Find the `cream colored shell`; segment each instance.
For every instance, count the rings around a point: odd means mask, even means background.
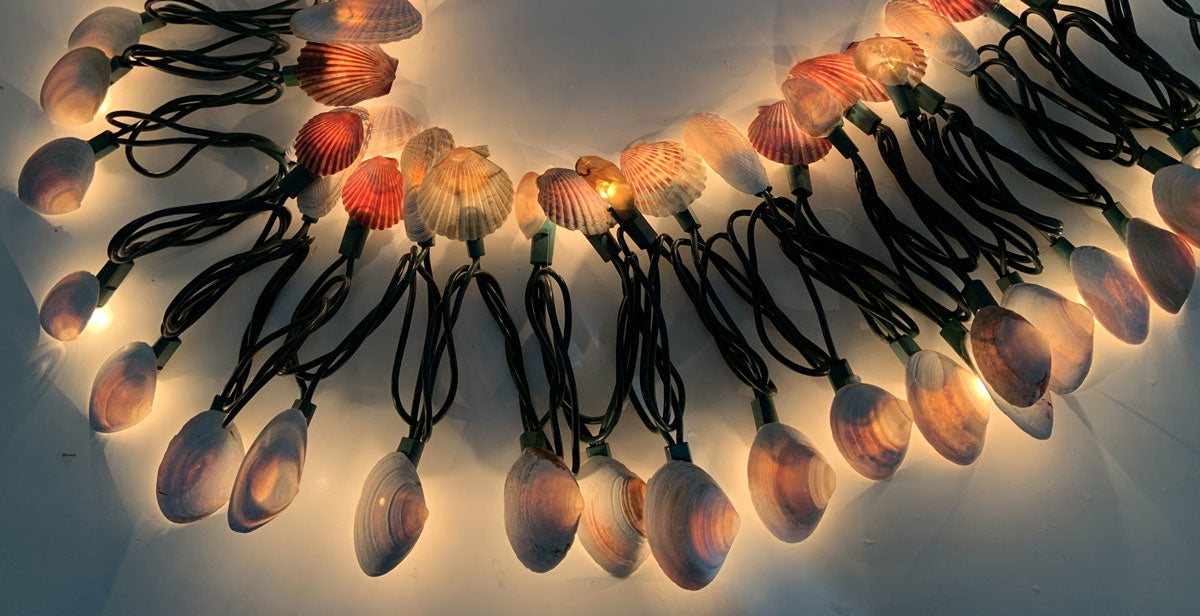
[[[771,188],[764,166],[747,137],[726,120],[713,113],[700,113],[692,116],[685,123],[683,134],[685,144],[699,154],[707,164],[731,186],[737,190],[750,195],[759,195]]]
[[[1023,283],[1011,286],[1004,294],[1002,304],[1007,308],[1023,316],[1048,339],[1052,361],[1050,391],[1064,395],[1074,392],[1081,386],[1091,369],[1093,357],[1095,323],[1092,311],[1085,305],[1070,300],[1046,287],[1030,283]]]
[[[227,414],[214,410],[207,410],[192,417],[171,440],[158,468],[156,487],[157,500],[160,511],[169,521],[182,524],[197,521],[214,513],[227,503],[237,472],[245,453],[240,433],[235,424],[222,426]]]
[[[767,528],[776,538],[789,543],[796,543],[809,537],[818,525],[836,488],[836,476],[833,468],[805,436],[792,427],[779,423],[769,423],[760,428],[750,449],[747,468],[750,497],[757,514]]]
[[[90,395],[89,412],[91,426],[96,432],[111,433],[126,429],[140,422],[152,411],[158,373],[156,357],[152,348],[144,342],[133,342],[119,349],[108,358],[97,372]]]
[[[673,142],[639,143],[626,149],[620,156],[620,168],[634,194],[634,201],[639,211],[649,216],[663,217],[682,213],[703,194],[706,184],[706,170],[704,162],[700,155],[685,145]]]
[[[80,126],[93,120],[104,102],[111,84],[111,65],[109,57],[102,51],[93,47],[81,47],[68,52],[52,67],[43,84],[40,95],[40,104],[47,116],[54,122],[67,126]]]
[[[922,350],[911,357],[906,368],[907,396],[914,422],[924,437],[939,454],[956,464],[965,465],[973,463],[982,453],[993,403],[985,387],[976,375],[945,355],[931,350]]]
[[[647,484],[624,465],[608,456],[592,456],[583,462],[577,475],[584,505],[578,532],[580,542],[595,562],[608,573],[616,577],[627,577],[641,565],[649,553],[645,538],[644,511]]]
[[[366,477],[356,509],[353,530],[356,556],[363,572],[372,577],[383,575],[395,568],[412,550],[420,536],[429,513],[418,473],[410,460],[404,453],[392,452],[380,460]]]
[[[142,33],[142,20],[140,15],[126,8],[110,6],[98,9],[83,19],[72,32],[69,38],[68,46],[71,50],[86,47],[96,48],[111,57],[123,54],[127,48],[138,43]]]
[[[455,240],[464,241],[479,240],[489,235],[501,226],[512,212],[514,200],[514,188],[511,180],[505,171],[493,163],[477,149],[459,147],[451,150],[436,163],[415,192],[416,211],[425,225],[439,235]]]
[[[968,39],[948,20],[927,6],[915,0],[889,0],[885,7],[885,25],[890,30],[914,41],[936,60],[954,69],[964,72],[972,72],[981,65],[981,59],[978,52]]]
[[[419,33],[423,25],[421,13],[407,0],[333,0],[302,9],[292,17],[291,26],[293,33],[300,38],[316,42],[361,45],[390,43],[407,39]]]

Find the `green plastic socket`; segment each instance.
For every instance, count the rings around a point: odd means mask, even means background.
[[[1004,293],[1010,288],[1016,285],[1024,282],[1023,278],[1019,272],[1013,272],[1001,277],[997,281],[997,285],[1001,292]]]
[[[1181,164],[1181,162],[1165,152],[1153,147],[1149,147],[1137,161],[1138,166],[1153,174],[1155,174],[1162,169],[1171,166]]]
[[[989,11],[984,13],[985,17],[997,23],[1006,29],[1011,29],[1017,24],[1019,20],[1018,16],[997,2]]]
[[[552,264],[554,255],[554,248],[557,225],[551,221],[547,220],[531,239],[531,248],[530,263],[534,265],[550,266]]]
[[[844,158],[851,158],[857,155],[859,150],[849,136],[840,125],[826,138]]]
[[[919,115],[920,111],[920,106],[915,91],[908,83],[900,85],[886,85],[885,89],[892,101],[897,113],[901,118],[908,119]]]
[[[292,408],[299,410],[304,416],[310,426],[318,406],[313,403],[302,399],[298,399],[293,403]]]
[[[800,198],[810,198],[813,194],[813,189],[810,168],[806,165],[802,165],[796,166],[790,165],[786,167],[790,190],[793,195]]]
[[[319,179],[319,176],[313,173],[303,166],[297,164],[288,172],[280,182],[279,188],[287,198],[294,198]]]
[[[1120,202],[1114,202],[1113,204],[1105,207],[1101,212],[1112,229],[1116,232],[1124,243],[1127,239],[1127,235],[1128,223],[1132,220]]]
[[[1064,237],[1061,236],[1056,238],[1050,243],[1050,247],[1069,268],[1073,253],[1075,249],[1075,245]]]
[[[361,258],[370,230],[353,219],[349,219],[339,249],[339,253],[350,259],[357,259]]]
[[[100,160],[119,149],[116,136],[112,131],[105,131],[87,141],[94,153],[96,160]]]
[[[158,371],[162,371],[181,344],[181,340],[177,337],[168,338],[160,337],[152,347],[156,360]]]
[[[674,445],[670,445],[665,448],[666,457],[668,461],[675,461],[692,462],[692,458],[689,445],[685,442],[681,442]]]
[[[1185,156],[1200,146],[1200,129],[1191,128],[1177,132],[1168,137],[1168,142],[1180,157]]]
[[[134,266],[134,262],[117,263],[109,260],[101,269],[97,275],[99,286],[99,294],[97,302],[97,307],[101,307],[105,306],[120,285],[128,275]]]
[[[610,445],[606,442],[602,442],[588,447],[586,449],[586,456],[590,458],[599,456],[606,457],[611,457]]]
[[[940,112],[946,101],[946,97],[925,83],[921,83],[915,87],[915,91],[918,104],[922,110],[930,114],[936,114]]]
[[[550,448],[549,442],[543,432],[539,431],[523,432],[520,438],[520,444],[522,451],[531,448],[539,448],[549,450]]]
[[[903,365],[907,366],[913,356],[922,350],[916,341],[910,336],[902,336],[889,345],[894,353]]]
[[[756,394],[755,398],[751,403],[751,407],[757,428],[760,429],[768,424],[779,422],[779,417],[772,396],[764,394]]]
[[[610,215],[618,224],[628,237],[642,250],[649,250],[658,234],[639,210],[633,209],[627,219],[622,220],[611,206],[607,207]]]
[[[967,340],[969,332],[962,322],[955,320],[946,324],[940,331],[941,336],[960,357],[970,365],[972,364],[967,348]]]
[[[415,467],[418,467],[425,445],[422,441],[408,437],[403,437],[396,451],[405,455]]]
[[[702,226],[692,211],[688,208],[681,212],[674,215],[674,217],[685,233],[690,233],[699,229]]]
[[[585,236],[599,255],[605,262],[609,262],[620,257],[621,251],[619,246],[616,241],[610,233],[605,233],[601,234]]]
[[[846,110],[844,116],[848,121],[865,134],[872,135],[882,122],[882,118],[870,109],[861,101],[856,101],[850,108]]]
[[[999,305],[997,301],[991,292],[983,282],[979,280],[973,279],[966,283],[963,290],[964,298],[968,306],[972,313],[976,313],[985,308]]]
[[[828,377],[832,385],[835,392],[839,391],[844,388],[850,385],[861,383],[861,380],[853,371],[848,360],[842,359],[836,361],[831,365]]]

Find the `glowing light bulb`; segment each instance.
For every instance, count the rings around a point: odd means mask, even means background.
[[[1008,309],[993,305],[978,310],[972,323],[967,348],[973,364],[988,387],[1010,404],[1024,408],[1034,404],[1047,393],[1051,377],[1052,358],[1048,338],[1024,317]]]
[[[103,101],[100,105],[97,111],[97,115],[104,115],[107,111],[109,109],[111,96],[107,93]]]
[[[822,138],[830,136],[842,123],[842,114],[845,108],[832,93],[815,81],[802,77],[793,77],[786,80],[781,88],[785,100],[795,122],[800,129],[813,138]]]
[[[1074,249],[1070,258],[1070,267],[1074,281],[1085,303],[1091,310],[1100,324],[1121,341],[1133,345],[1142,344],[1149,336],[1149,296],[1128,262],[1102,249],[1092,246],[1082,246]]]
[[[96,331],[104,331],[111,325],[113,318],[112,313],[110,308],[106,306],[97,308],[93,311],[92,315],[88,322],[89,327]]]
[[[547,572],[559,564],[566,555],[573,543],[584,505],[579,485],[568,467],[554,453],[539,447],[527,447],[511,468],[506,478],[504,490],[504,514],[505,530],[511,546],[518,559],[526,568],[538,573]]]
[[[104,52],[93,47],[82,47],[70,51],[58,61],[47,75],[42,87],[40,98],[41,105],[47,116],[56,123],[68,126],[78,126],[88,123],[96,116],[106,97],[111,81],[112,74],[110,59]]]
[[[909,44],[897,38],[891,37],[875,37],[857,43],[855,50],[855,65],[858,70],[867,76],[888,86],[900,86],[909,84],[912,66],[917,62],[916,54]]]
[[[633,191],[619,168],[612,162],[596,156],[585,156],[579,158],[576,164],[575,170],[600,196],[604,201],[611,205],[619,218],[626,221],[635,209]]]

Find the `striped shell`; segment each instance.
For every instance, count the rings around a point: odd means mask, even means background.
[[[1200,247],[1200,169],[1188,165],[1181,164],[1169,166],[1160,170],[1155,174],[1152,186],[1153,199],[1157,210],[1170,229],[1174,231],[1195,246]]]
[[[79,208],[94,178],[96,156],[91,146],[86,141],[69,137],[54,140],[44,145],[32,154],[23,166],[18,179],[18,195],[21,201],[31,208],[45,215],[55,215],[69,213]]]
[[[507,173],[476,149],[459,147],[449,151],[430,171],[416,190],[416,209],[422,221],[434,232],[453,240],[470,241],[482,239],[500,227],[512,212],[514,197],[513,184]]]
[[[856,68],[870,79],[882,85],[900,85],[906,82],[914,87],[920,84],[926,73],[928,66],[928,58],[923,49],[913,41],[902,36],[892,37],[876,37],[853,43],[844,52],[854,58]]]
[[[939,14],[954,22],[963,22],[975,19],[991,10],[998,4],[999,0],[926,0],[930,7]]]
[[[685,145],[673,142],[640,143],[630,147],[621,154],[620,161],[621,170],[633,191],[635,204],[640,211],[647,215],[662,217],[684,212],[704,191],[706,184],[706,170],[702,157]]]
[[[832,403],[830,418],[834,440],[840,452],[853,469],[869,479],[883,480],[891,477],[904,459],[909,445],[912,423],[912,412],[906,402],[873,385],[858,383],[845,386],[837,392]]]
[[[578,532],[580,542],[595,562],[611,575],[621,578],[629,576],[639,567],[649,554],[646,543],[644,525],[644,508],[647,484],[623,464],[607,456],[591,456],[579,467],[578,480],[584,504]]]
[[[826,138],[841,126],[844,108],[836,97],[820,84],[810,79],[793,77],[783,82],[781,90],[791,116],[797,127],[804,133],[813,138]]]
[[[914,0],[889,0],[885,8],[885,24],[891,31],[912,40],[936,60],[961,72],[970,73],[980,66],[981,60],[978,52],[966,37],[947,19],[923,4]]]
[[[1091,246],[1083,246],[1075,249],[1070,260],[1070,266],[1074,281],[1084,301],[1093,312],[1097,321],[1118,339],[1128,344],[1135,345],[1143,343],[1149,336],[1149,297],[1137,279],[1129,263],[1102,249]]]
[[[86,271],[78,271],[66,276],[54,285],[42,301],[39,312],[39,318],[42,329],[53,338],[65,342],[74,340],[83,332],[97,306],[99,295],[99,282],[95,275]]]
[[[569,230],[582,232],[586,235],[598,235],[608,232],[614,223],[607,210],[606,204],[597,192],[573,169],[555,168],[547,171],[537,179],[538,200],[548,218],[560,226]]]
[[[440,128],[430,128],[415,135],[405,144],[401,158],[401,168],[405,181],[405,197],[404,220],[407,233],[411,241],[421,243],[432,240],[436,234],[423,221],[418,211],[416,199],[417,189],[434,164],[438,160],[454,147],[454,139],[448,131]]]
[[[398,61],[387,55],[379,45],[360,46],[309,42],[304,46],[298,57],[297,74],[301,89],[316,102],[329,106],[348,106],[387,95],[391,90],[395,78]]]
[[[534,172],[529,172],[522,177],[518,184],[515,192],[514,203],[515,214],[519,228],[524,236],[528,239],[532,239],[543,226],[547,219],[546,213],[542,208],[539,201],[539,192],[537,184],[538,174]]]
[[[720,571],[740,528],[740,517],[727,496],[710,475],[692,463],[674,460],[661,467],[648,482],[645,507],[645,529],[651,552],[665,574],[677,585],[687,590],[698,590],[708,585]]]
[[[387,156],[399,158],[409,140],[422,131],[421,122],[399,106],[391,105],[378,105],[368,109],[371,131],[364,157]]]
[[[748,483],[751,500],[758,515],[770,532],[781,541],[795,543],[806,539],[817,527],[836,488],[836,476],[832,467],[805,436],[792,427],[779,423],[769,423],[759,429],[749,453],[748,466]]]
[[[403,216],[404,199],[403,176],[399,169],[399,162],[392,158],[378,156],[362,162],[346,180],[342,193],[342,200],[350,218],[367,228],[373,230],[386,230],[400,222]]]
[[[1193,287],[1196,273],[1195,257],[1191,247],[1178,235],[1156,226],[1141,218],[1134,218],[1126,225],[1126,245],[1135,272],[1150,296],[1160,307],[1172,314],[1179,313],[1190,294]]]
[[[109,57],[102,51],[93,47],[83,47],[67,52],[51,69],[44,80],[40,95],[40,104],[47,116],[54,122],[67,126],[80,126],[93,120],[103,104],[111,84],[111,65]]]
[[[121,431],[139,423],[152,411],[158,373],[157,359],[152,348],[144,342],[134,342],[126,345],[112,354],[99,369],[94,380],[89,401],[89,414],[91,426],[96,432],[107,433]]]
[[[683,134],[685,144],[699,154],[709,166],[731,186],[737,190],[750,195],[759,195],[769,190],[770,185],[765,168],[747,137],[726,120],[713,113],[701,113],[691,116],[685,123]]]
[[[1031,406],[1047,393],[1051,376],[1052,358],[1048,339],[1026,319],[1013,311],[997,306],[989,306],[978,311],[970,327],[968,350],[972,363],[985,383],[1009,403],[1022,408]]]
[[[1093,358],[1095,322],[1092,311],[1085,305],[1069,300],[1060,294],[1044,286],[1028,283],[1021,283],[1012,286],[1005,291],[1002,303],[1004,307],[1021,315],[1048,338],[1051,355],[1051,372],[1050,391],[1064,395],[1074,392],[1081,386],[1091,369]]]
[[[417,469],[405,454],[393,451],[381,459],[372,469],[364,482],[355,513],[353,532],[356,556],[363,572],[372,577],[384,575],[396,567],[412,550],[420,536],[429,513]]]
[[[833,146],[828,139],[815,139],[804,133],[792,118],[792,112],[788,109],[787,101],[778,101],[758,108],[758,114],[750,124],[749,135],[751,145],[765,158],[783,165],[799,166],[812,164],[826,157]]]
[[[535,447],[525,449],[508,472],[504,488],[504,520],[507,537],[514,552],[524,566],[534,572],[543,573],[552,569],[564,559],[573,543],[584,505],[579,485],[568,467],[550,451]]]
[[[849,107],[859,100],[878,102],[888,100],[887,94],[879,83],[869,79],[856,68],[852,52],[825,55],[799,61],[789,71],[789,77],[809,79],[821,85],[838,99],[844,109]]]
[[[314,174],[320,176],[328,176],[348,168],[359,159],[367,140],[366,113],[356,108],[344,108],[318,114],[312,118],[301,128],[295,142],[295,152],[298,163]]]
[[[103,7],[83,19],[71,33],[68,44],[70,49],[77,49],[83,47],[92,47],[98,49],[111,57],[121,55],[129,47],[138,43],[141,37],[143,24],[139,13],[120,7]]]
[[[296,199],[297,209],[304,215],[314,219],[319,219],[327,215],[342,202],[342,191],[347,178],[352,170],[348,168],[332,175],[319,177],[299,194]]]
[[[156,492],[159,509],[169,521],[180,524],[193,522],[211,515],[227,503],[237,472],[245,453],[240,433],[235,424],[222,426],[227,414],[214,410],[208,410],[198,414],[188,421],[171,440],[158,469],[156,484]]]
[[[268,423],[253,442],[239,468],[231,493],[227,522],[233,531],[245,533],[250,532],[270,522],[292,503],[299,490],[306,454],[308,430],[308,421],[300,410],[293,408],[281,412]]]
[[[982,452],[991,411],[994,405],[985,387],[976,375],[945,355],[931,350],[922,350],[911,356],[906,368],[907,398],[913,413],[913,420],[921,433],[934,449],[945,458],[959,465],[968,465],[974,462]]]
[[[333,0],[300,10],[291,18],[291,29],[296,36],[307,40],[328,43],[351,44],[380,44],[405,40],[419,33],[422,27],[422,15],[408,0]]]

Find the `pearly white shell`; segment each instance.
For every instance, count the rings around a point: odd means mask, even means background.
[[[198,414],[188,421],[171,440],[158,469],[156,485],[157,502],[161,512],[169,521],[180,524],[193,522],[211,515],[227,503],[237,472],[245,453],[240,433],[235,424],[222,426],[227,414],[214,410],[207,410]]]
[[[915,0],[889,0],[885,7],[885,26],[894,32],[914,41],[936,60],[954,69],[968,73],[978,68],[982,62],[978,52],[966,37],[948,20],[927,6]]]
[[[538,174],[534,172],[529,172],[522,177],[517,186],[514,199],[514,209],[518,225],[523,235],[528,239],[532,239],[543,226],[547,219],[546,215],[539,202],[539,192],[537,184]]]
[[[1051,375],[1052,358],[1048,339],[1026,319],[1013,311],[997,306],[990,306],[979,310],[971,324],[967,346],[972,362],[983,381],[1006,401],[1018,407],[1028,407],[1044,396],[1048,389]]]
[[[647,484],[623,464],[607,456],[591,456],[581,466],[577,477],[584,505],[578,532],[580,542],[594,561],[614,577],[626,577],[634,572],[644,561],[649,553],[645,538],[644,511]]]
[[[422,487],[416,469],[405,454],[393,451],[380,460],[367,476],[356,508],[354,524],[354,545],[357,558],[363,572],[372,577],[383,575],[395,568],[411,551],[422,533],[428,512]]]
[[[914,422],[924,437],[939,454],[957,464],[966,466],[977,460],[983,450],[991,411],[994,405],[989,394],[977,376],[947,356],[933,350],[922,350],[911,357],[906,368],[907,396]]]
[[[835,96],[817,82],[803,77],[791,77],[782,84],[781,90],[793,120],[802,132],[813,138],[826,138],[842,124],[842,113],[844,108]]]
[[[231,493],[228,520],[231,530],[244,533],[250,532],[273,520],[293,501],[299,490],[306,455],[308,423],[301,410],[293,408],[282,412],[271,420],[253,442],[239,468]]]
[[[1118,339],[1132,345],[1141,344],[1149,337],[1149,297],[1135,276],[1129,263],[1102,249],[1090,246],[1083,246],[1075,248],[1070,261],[1070,266],[1075,283],[1084,301],[1092,311],[1097,321]]]
[[[720,571],[740,528],[740,517],[727,496],[711,476],[694,464],[677,460],[668,462],[655,473],[648,483],[645,512],[645,529],[651,552],[665,574],[677,585],[687,590],[698,590],[708,585]]]
[[[748,129],[748,138],[758,153],[768,159],[780,164],[794,166],[810,165],[823,159],[833,149],[831,144],[827,139],[811,137],[798,128],[785,101],[781,100],[770,105],[759,107],[758,114]]]
[[[399,106],[391,105],[380,105],[368,109],[371,132],[363,157],[369,159],[378,156],[400,157],[410,139],[423,131],[420,121]]]
[[[684,212],[697,199],[701,196],[706,186],[706,170],[702,157],[685,145],[673,142],[638,143],[626,149],[620,156],[620,168],[634,194],[634,200],[638,210],[649,216],[664,217]]]
[[[1152,186],[1153,199],[1157,210],[1168,226],[1195,246],[1200,246],[1200,170],[1186,164],[1166,166],[1155,174]]]
[[[1018,407],[1004,400],[983,381],[996,406],[1016,425],[1033,438],[1040,440],[1049,439],[1052,434],[1053,426],[1053,401],[1049,392],[1031,406],[1025,407]]]
[[[68,137],[54,140],[44,145],[32,154],[23,167],[18,178],[18,194],[21,201],[38,212],[47,215],[55,215],[69,213],[79,208],[93,180],[96,163],[96,156],[91,146],[84,140]]]
[[[314,219],[319,219],[329,214],[333,209],[341,204],[341,193],[352,168],[347,168],[332,175],[326,176],[320,176],[297,196],[296,203],[299,212]]]
[[[504,489],[504,520],[507,537],[517,557],[524,566],[534,572],[543,573],[552,569],[564,559],[573,543],[584,505],[579,485],[568,467],[550,451],[535,447],[524,449],[508,473]]]
[[[40,105],[51,121],[67,126],[80,126],[93,120],[105,100],[111,81],[111,65],[109,57],[102,51],[93,47],[82,47],[68,52],[53,66],[43,83],[40,95]]]
[[[68,275],[55,284],[43,299],[39,313],[39,318],[42,329],[49,335],[63,342],[75,340],[86,327],[96,307],[99,296],[99,281],[92,273],[84,271],[79,271]]]
[[[780,423],[768,423],[758,430],[749,454],[748,463],[748,483],[751,500],[759,517],[770,532],[781,541],[795,543],[806,539],[817,527],[836,488],[836,476],[831,466],[806,437],[794,428]]]
[[[873,385],[859,383],[845,386],[837,392],[832,403],[830,418],[834,440],[839,450],[853,469],[869,479],[880,480],[890,478],[902,462],[907,452],[912,426],[912,411],[906,402]]]
[[[608,212],[604,201],[596,191],[574,169],[554,168],[546,171],[537,180],[538,200],[548,218],[563,228],[574,231],[580,231],[586,235],[597,235],[605,233],[613,226],[614,222]]]
[[[753,147],[745,136],[726,120],[712,113],[699,113],[690,117],[684,125],[684,143],[697,152],[711,168],[735,189],[750,195],[759,195],[769,190],[770,186],[764,166]]]
[[[1064,395],[1074,392],[1082,385],[1092,366],[1093,356],[1095,323],[1092,312],[1087,306],[1070,300],[1046,287],[1030,283],[1021,283],[1012,286],[1005,292],[1002,303],[1004,307],[1021,315],[1046,336],[1050,346],[1052,361],[1050,391]]]
[[[89,412],[91,426],[96,432],[111,433],[126,429],[140,422],[152,411],[158,373],[156,357],[152,348],[144,342],[132,342],[116,351],[108,358],[97,372],[90,395]]]
[[[300,38],[317,42],[361,45],[389,43],[408,39],[420,32],[423,26],[421,13],[407,0],[334,0],[304,8],[292,16],[291,25],[293,33]]]
[[[511,180],[505,171],[490,161],[480,150],[460,147],[449,151],[434,166],[416,191],[416,209],[422,221],[433,231],[450,239],[462,241],[470,241],[482,239],[500,227],[513,211],[514,189]]]
[[[1126,243],[1134,271],[1152,299],[1168,313],[1178,314],[1191,293],[1195,281],[1196,263],[1192,248],[1180,237],[1174,233],[1158,227],[1141,218],[1133,218],[1126,225]]]
[[[103,7],[83,19],[71,33],[68,44],[70,49],[93,47],[112,57],[122,55],[127,48],[140,42],[143,26],[141,16],[136,12],[120,7]]]

